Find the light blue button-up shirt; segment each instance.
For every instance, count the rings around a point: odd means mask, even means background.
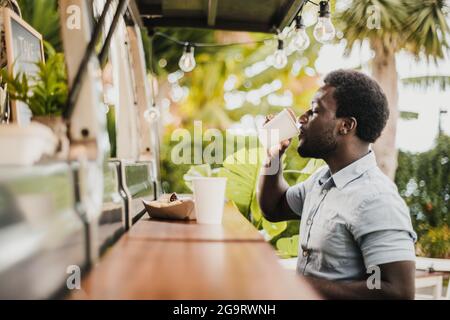
[[[299,253],[297,267],[298,273],[334,280],[361,280],[367,277],[366,271],[369,267],[397,261],[415,261],[414,243],[417,237],[413,230],[408,208],[398,193],[396,185],[380,171],[376,163],[374,152],[370,153],[331,176],[329,167],[325,167],[314,174],[307,180],[289,188],[286,195],[290,208],[301,217]]]

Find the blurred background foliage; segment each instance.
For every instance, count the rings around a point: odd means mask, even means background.
[[[183,74],[178,86],[189,88],[189,93],[186,98],[178,102],[172,100],[170,106],[170,114],[173,120],[164,127],[163,142],[161,148],[161,171],[164,191],[187,193],[192,192],[181,177],[191,169],[191,165],[175,165],[171,158],[171,151],[178,141],[171,141],[171,133],[178,128],[185,128],[193,135],[193,121],[200,120],[203,124],[203,132],[209,128],[218,128],[226,137],[225,130],[237,123],[241,123],[244,117],[250,120],[259,115],[275,114],[281,111],[284,107],[271,105],[266,97],[262,97],[258,106],[246,101],[239,107],[227,108],[224,96],[226,94],[225,83],[231,75],[235,83],[231,91],[248,92],[271,83],[275,80],[280,80],[282,90],[290,90],[293,95],[292,107],[298,116],[309,107],[309,102],[319,86],[317,74],[304,72],[306,67],[313,71],[314,59],[320,47],[314,44],[302,55],[294,54],[290,56],[288,66],[282,70],[270,68],[253,77],[248,77],[244,72],[246,68],[264,59],[276,49],[276,41],[266,41],[262,43],[217,48],[195,48],[195,55],[197,66],[192,72]],[[296,257],[298,249],[298,241],[293,241],[292,237],[298,237],[299,221],[292,221],[273,224],[263,218],[256,200],[255,189],[260,165],[239,164],[246,169],[238,174],[228,165],[210,163],[211,169],[221,168],[220,174],[230,177],[228,183],[227,198],[235,202],[243,215],[253,223],[274,246],[282,257]],[[153,70],[158,76],[160,95],[171,96],[167,77],[178,70],[178,62],[183,48],[155,34],[153,44],[154,56],[152,66]],[[256,34],[214,31],[199,31],[191,29],[156,29],[183,42],[188,41],[207,43],[223,43],[267,40],[268,34]],[[296,154],[296,146],[298,142],[295,138],[285,161],[285,168],[292,171],[285,174],[290,184],[295,184],[301,176],[305,180],[309,175],[296,172],[305,167],[309,159],[303,159]],[[251,135],[246,137],[246,146],[242,149],[235,152],[250,152],[250,140],[258,138]],[[204,140],[201,146],[191,141],[192,148],[203,149],[212,142]],[[301,58],[303,63],[300,70],[293,72],[293,64]],[[151,44],[151,39],[144,34],[144,43]],[[230,157],[237,156],[226,152],[224,144],[223,155]],[[233,134],[229,132],[227,137],[233,139]],[[247,172],[249,176],[242,177],[243,172]],[[191,155],[193,159],[194,150]]]
[[[170,112],[175,119],[164,128],[164,134],[162,146],[162,161],[163,177],[170,189],[179,192],[187,191],[181,180],[173,178],[173,170],[185,171],[186,167],[182,168],[175,168],[170,165],[170,150],[177,142],[170,141],[170,135],[175,128],[185,128],[192,131],[194,120],[201,120],[203,124],[203,130],[210,128],[217,128],[224,131],[233,124],[237,123],[246,115],[254,116],[280,112],[284,108],[270,105],[266,98],[262,98],[260,104],[256,106],[246,101],[240,108],[226,109],[224,98],[224,83],[231,74],[236,78],[234,90],[247,92],[260,87],[275,80],[281,81],[282,88],[291,90],[293,94],[293,110],[299,115],[309,107],[309,102],[319,86],[318,77],[314,74],[309,76],[305,72],[305,67],[313,67],[314,58],[319,48],[312,45],[302,56],[306,62],[304,67],[297,74],[293,75],[292,70],[292,65],[299,57],[294,54],[290,58],[289,66],[282,70],[271,68],[254,77],[248,78],[244,72],[245,68],[258,61],[262,61],[275,49],[276,43],[272,41],[266,44],[257,44],[219,48],[197,48],[195,52],[197,65],[194,71],[183,75],[179,85],[189,88],[189,95],[183,100],[179,102],[171,101]],[[155,36],[153,67],[158,76],[160,95],[171,96],[167,89],[167,75],[178,70],[178,62],[183,48],[163,38]],[[223,43],[267,39],[267,34],[255,34],[214,31],[206,31],[167,29],[157,29],[182,41],[213,42]],[[302,159],[297,161],[291,156],[288,167],[296,167],[294,162],[305,163]],[[150,38],[144,37],[146,43],[150,42]],[[161,61],[164,61],[165,68],[161,68]],[[191,35],[191,31],[198,36]]]
[[[450,257],[450,208],[449,204],[450,196],[450,137],[442,134],[436,140],[435,147],[427,152],[419,153],[400,152],[398,160],[399,162],[395,181],[399,189],[400,194],[404,199],[409,207],[414,228],[418,235],[418,251],[420,254],[443,258]]]

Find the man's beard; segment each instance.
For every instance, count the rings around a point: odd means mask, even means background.
[[[317,136],[305,136],[302,143],[301,141],[297,150],[300,156],[304,158],[310,158],[323,159],[327,157],[335,151],[337,147],[337,142],[335,136],[334,138],[333,129],[331,129]]]

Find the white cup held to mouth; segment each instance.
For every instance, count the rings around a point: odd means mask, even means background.
[[[225,201],[225,194],[227,178],[220,178],[206,177],[204,178],[194,178],[192,181],[194,194],[195,208],[197,223],[202,224],[209,224],[218,225],[222,223],[223,213]]]
[[[294,116],[286,109],[276,115],[272,120],[271,120],[263,126],[259,133],[259,140],[267,150],[274,146],[278,144],[282,141],[292,138],[296,136],[300,133],[298,125]]]

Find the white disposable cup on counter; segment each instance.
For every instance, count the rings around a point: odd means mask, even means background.
[[[269,149],[274,146],[278,144],[282,141],[292,138],[300,134],[299,126],[296,121],[295,117],[286,109],[285,109],[274,117],[274,118],[267,123],[263,125],[259,133],[259,139],[263,146]]]
[[[193,185],[195,208],[197,223],[202,224],[208,224],[217,225],[222,224],[223,213],[225,201],[225,194],[227,178],[202,177],[192,179]]]

